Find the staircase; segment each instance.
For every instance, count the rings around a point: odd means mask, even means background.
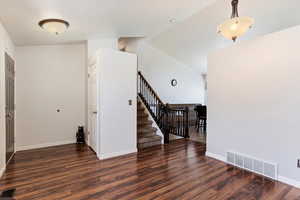
[[[157,129],[152,126],[152,122],[149,118],[148,112],[156,124],[160,129],[163,135],[164,143],[165,144],[169,143],[169,134],[185,138],[189,138],[189,123],[188,116],[189,114],[188,107],[182,108],[172,108],[167,104],[163,103],[163,102],[142,74],[141,72],[138,72],[138,96],[139,98],[137,110],[138,110],[137,116],[138,130],[138,134],[137,138],[138,142],[138,148],[141,149],[143,148],[161,144],[162,137],[156,134]]]
[[[162,137],[158,135],[156,135],[157,128],[156,128],[152,126],[153,122],[149,119],[149,115],[147,114],[145,109],[142,103],[138,99],[137,110],[137,132],[138,134],[137,139],[138,145],[138,149],[142,149],[148,147],[149,147],[162,144],[161,143]]]

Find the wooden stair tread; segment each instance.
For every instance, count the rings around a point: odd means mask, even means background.
[[[143,117],[147,116],[148,118],[148,114],[143,112],[139,112],[141,113],[137,113],[137,117]]]
[[[138,120],[137,125],[140,126],[145,126],[143,125],[147,126],[145,125],[151,125],[154,123],[152,121],[147,119],[148,120]]]

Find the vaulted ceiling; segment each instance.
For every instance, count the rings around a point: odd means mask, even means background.
[[[207,64],[206,58],[208,54],[218,48],[235,44],[231,41],[227,40],[217,33],[217,26],[225,20],[229,18],[231,13],[231,7],[230,0],[218,0],[208,6],[182,22],[179,22],[162,33],[151,39],[150,42],[154,47],[158,48],[173,57],[191,67],[205,73]],[[238,43],[244,40],[252,39],[258,36],[281,30],[286,28],[300,24],[300,11],[299,13],[300,4],[300,0],[240,0],[239,7],[239,12],[240,16],[249,16],[255,18],[255,23],[252,29],[244,36],[238,39]]]
[[[134,0],[0,0],[0,19],[8,31],[16,45],[25,45],[48,44],[79,42],[84,40],[102,37],[116,37],[147,36],[155,34],[172,25],[168,22],[172,19],[182,20],[190,16],[215,0]],[[57,36],[51,35],[41,30],[37,24],[40,20],[46,18],[61,18],[69,21],[71,25],[67,33]]]

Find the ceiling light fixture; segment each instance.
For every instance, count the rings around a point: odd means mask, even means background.
[[[239,17],[238,10],[238,0],[232,0],[231,4],[232,6],[232,12],[231,19],[225,21],[223,24],[219,25],[218,29],[218,33],[222,34],[225,38],[231,39],[234,41],[236,41],[237,37],[239,37],[246,33],[252,26],[254,23],[254,19],[249,17]]]
[[[59,19],[46,19],[39,22],[39,26],[50,33],[56,34],[57,35],[66,31],[70,25],[67,21]]]

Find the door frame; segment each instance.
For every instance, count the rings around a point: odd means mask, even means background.
[[[16,129],[16,108],[15,109],[16,101],[16,88],[15,67],[15,61],[12,56],[10,56],[8,52],[5,52],[4,54],[5,74],[4,72],[5,82],[5,88],[4,86],[5,92],[4,90],[5,98],[5,141],[7,141],[7,126],[6,128],[7,120],[7,92],[6,94],[7,88],[6,82],[7,74],[7,62],[8,62],[12,61],[13,67],[13,77],[14,85],[13,83],[14,89],[13,87],[14,92],[13,97],[13,151],[11,156],[9,157],[11,158],[7,158],[7,144],[4,146],[6,146],[5,153],[6,158],[5,159],[7,165],[14,156],[16,151]],[[9,59],[11,61],[6,61]]]
[[[98,61],[89,63],[88,72],[88,87],[87,85],[88,93],[88,101],[87,99],[88,108],[87,115],[88,113],[87,119],[88,117],[88,123],[87,127],[88,133],[88,144],[90,148],[94,151],[97,156],[99,152],[99,138],[98,119],[99,115],[98,110],[99,112],[98,103],[98,83],[99,85],[98,72],[97,62]],[[91,94],[92,91],[91,90],[90,84],[91,76],[94,76],[95,79],[96,91],[94,91],[96,96],[96,110],[97,113],[95,114],[94,112],[95,110],[91,110],[90,108]],[[92,141],[91,143],[92,137],[92,133],[94,127],[95,136],[95,140],[97,141],[94,141],[95,147],[95,149],[92,148]],[[92,125],[91,120],[91,116],[95,116],[96,115],[96,118],[94,122],[95,123],[93,128],[91,127]]]

